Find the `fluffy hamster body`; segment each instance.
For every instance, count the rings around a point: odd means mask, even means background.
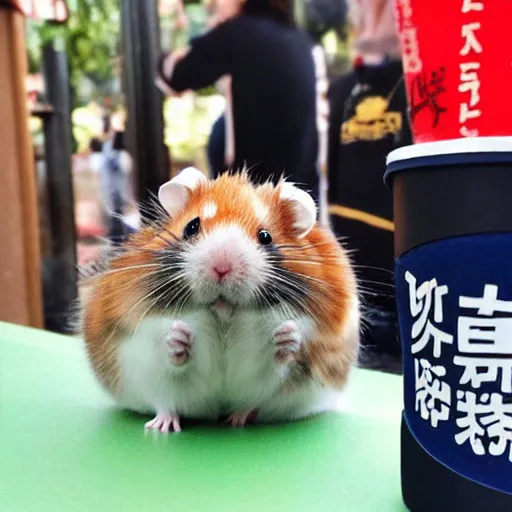
[[[346,254],[330,232],[317,225],[315,205],[310,196],[288,183],[253,186],[245,175],[224,175],[210,182],[196,169],[187,169],[161,188],[159,198],[169,217],[135,235],[104,273],[94,278],[83,315],[83,329],[91,364],[101,383],[124,408],[157,415],[146,427],[163,431],[180,430],[179,417],[214,419],[226,415],[232,425],[242,425],[249,419],[260,421],[278,421],[296,419],[327,409],[335,392],[343,387],[357,354],[359,342],[359,308],[355,278]]]

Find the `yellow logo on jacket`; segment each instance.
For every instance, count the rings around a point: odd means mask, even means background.
[[[343,123],[341,129],[341,142],[346,144],[357,141],[372,141],[379,140],[390,134],[393,135],[399,133],[402,127],[402,114],[399,112],[393,112],[387,111],[388,106],[388,102],[385,98],[378,96],[364,98],[355,108],[355,115],[351,118]]]

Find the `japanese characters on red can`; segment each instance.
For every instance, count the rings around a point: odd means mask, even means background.
[[[416,32],[417,30],[412,21],[412,13],[411,0],[396,0],[400,8],[401,9],[396,10],[397,17],[401,17],[398,21],[401,26],[399,33],[402,49],[402,58],[405,73],[418,73],[422,71],[422,62],[419,53],[418,41]]]
[[[482,113],[479,108],[480,100],[480,80],[479,76],[480,66],[479,57],[483,50],[482,44],[478,41],[478,34],[481,29],[481,23],[474,14],[483,11],[484,7],[483,1],[469,0],[462,0],[462,14],[467,18],[467,22],[463,24],[461,29],[462,43],[462,47],[459,53],[463,60],[460,64],[460,83],[458,89],[459,92],[466,96],[461,98],[459,114],[460,134],[463,137],[474,136],[479,136],[479,131],[476,127],[471,129],[471,121],[480,117]]]
[[[497,136],[512,135],[512,103],[508,98],[508,84],[512,82],[512,38],[507,36],[512,15],[512,0],[395,0],[396,21],[401,44],[403,65],[414,142],[425,142],[475,136]]]

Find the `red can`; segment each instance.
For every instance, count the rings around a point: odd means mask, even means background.
[[[512,83],[512,0],[395,0],[396,20],[401,42],[404,70],[414,142],[427,142],[473,136],[501,136],[512,135],[512,99],[510,95]]]

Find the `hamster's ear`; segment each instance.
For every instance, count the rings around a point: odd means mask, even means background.
[[[161,204],[171,217],[175,216],[178,213],[184,208],[188,200],[190,194],[200,183],[208,181],[206,176],[196,168],[189,167],[184,169],[175,177],[160,187],[158,197]]]
[[[306,236],[315,225],[317,218],[317,211],[315,203],[313,199],[309,194],[290,183],[285,182],[280,185],[280,199],[283,200],[289,201],[292,205],[294,216],[294,221],[292,227],[299,238]]]

